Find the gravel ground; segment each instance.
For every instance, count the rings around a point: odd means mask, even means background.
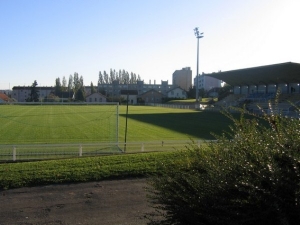
[[[55,185],[51,185],[27,188],[22,188],[0,191],[0,225],[7,225],[72,225],[78,224],[83,225],[140,225],[147,224],[148,220],[145,218],[145,214],[155,211],[148,205],[145,188],[147,184],[146,179],[125,179],[123,180],[115,180],[84,183]]]

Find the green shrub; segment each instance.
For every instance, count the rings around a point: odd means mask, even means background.
[[[158,213],[149,216],[150,224],[196,224],[215,225],[219,224],[242,225],[260,225],[270,224],[274,225],[295,224],[300,224],[300,204],[299,200],[300,188],[300,120],[296,118],[289,118],[279,115],[264,115],[259,117],[253,115],[250,119],[244,110],[240,110],[241,114],[240,118],[236,119],[229,113],[224,112],[234,123],[230,132],[216,137],[218,141],[199,147],[195,145],[189,146],[181,152],[180,161],[160,167],[161,173],[150,180],[149,194],[148,199]]]

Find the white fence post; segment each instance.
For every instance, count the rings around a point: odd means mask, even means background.
[[[82,157],[82,145],[79,145],[79,157]]]
[[[142,143],[141,150],[143,153],[144,149],[144,143]]]
[[[200,148],[200,140],[197,141],[198,148]]]
[[[16,161],[16,147],[14,145],[13,150],[13,161]]]

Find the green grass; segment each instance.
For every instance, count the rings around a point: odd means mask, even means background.
[[[198,111],[185,109],[177,109],[156,107],[144,106],[129,106],[128,115],[128,126],[127,141],[133,141],[174,140],[186,140],[192,138],[192,139],[209,140],[213,139],[212,133],[221,134],[223,131],[228,130],[228,125],[232,123],[229,119],[219,112]],[[126,107],[124,106],[120,106],[120,115],[119,138],[120,142],[124,140],[125,129]]]
[[[32,105],[28,106],[12,105],[2,105],[0,108],[0,133],[0,160],[5,161],[14,159],[19,160],[38,160],[77,157],[81,145],[84,156],[93,155],[118,153],[125,150],[125,139],[126,105],[119,106],[119,145],[111,144],[116,142],[116,133],[112,129],[116,129],[115,106],[75,105],[42,105]],[[184,109],[176,109],[146,106],[129,106],[126,152],[155,151],[166,151],[181,148],[191,139],[195,141],[202,140],[209,140],[213,139],[211,132],[219,134],[224,130],[228,129],[229,120],[224,115],[214,112],[207,112]],[[15,145],[16,158],[13,157],[13,145]]]
[[[87,157],[63,160],[53,160],[37,162],[28,162],[6,163],[0,164],[0,188],[14,188],[26,186],[34,186],[54,183],[81,182],[126,177],[136,177],[145,176],[156,172],[156,167],[158,163],[167,163],[168,161],[176,158],[176,151],[157,153],[127,154],[107,156],[91,157]],[[70,106],[71,109],[63,108],[63,113],[59,113],[55,119],[50,119],[43,115],[48,113],[28,105],[28,109],[17,110],[16,106],[11,106],[12,108],[0,106],[0,121],[1,125],[0,130],[0,144],[37,143],[41,142],[54,143],[58,141],[71,142],[84,141],[88,143],[94,141],[99,137],[103,129],[100,125],[97,115],[93,114],[94,109],[90,112],[86,106]],[[228,126],[232,122],[220,113],[198,111],[182,109],[177,109],[143,106],[129,106],[128,121],[128,127],[127,142],[135,142],[165,140],[212,139],[210,132],[219,134],[224,130],[228,130]],[[126,106],[120,106],[119,111],[119,141],[123,143],[125,134]],[[67,137],[76,136],[79,129],[84,131],[83,137],[78,134],[78,139],[72,139]],[[33,127],[38,127],[40,131],[32,131]],[[41,121],[46,122],[47,125],[41,125]],[[43,120],[36,119],[42,115]],[[48,108],[50,112],[54,109]],[[96,127],[91,125],[96,123]],[[61,139],[62,135],[66,139]]]
[[[27,186],[35,186],[49,184],[54,184],[74,182],[80,182],[95,181],[107,179],[133,177],[145,177],[156,172],[157,165],[161,163],[167,163],[178,159],[177,152],[161,152],[159,153],[127,154],[97,157],[91,157],[62,160],[52,160],[40,162],[34,162],[12,163],[0,164],[0,190],[2,189],[17,188]]]
[[[61,143],[84,143],[109,142],[116,141],[115,128],[116,128],[114,114],[115,106],[88,106],[84,105],[78,106],[43,106],[37,105],[33,106],[5,105],[0,105],[0,144],[37,144],[50,143],[54,144]],[[226,130],[230,122],[224,115],[216,112],[207,112],[183,109],[176,109],[145,106],[129,106],[127,137],[127,142],[148,141],[183,140],[191,139],[213,139],[211,132],[218,133]],[[124,142],[125,136],[126,106],[119,106],[119,142]]]
[[[26,186],[32,186],[57,183],[80,182],[129,177],[135,177],[146,176],[155,172],[157,163],[166,163],[170,161],[180,160],[176,151],[168,151],[164,152],[135,154],[121,154],[109,156],[88,157],[60,160],[54,160],[35,162],[0,163],[0,189],[15,188]],[[232,122],[221,114],[213,112],[205,112],[182,109],[176,109],[142,106],[129,106],[128,121],[128,132],[127,141],[130,142],[162,140],[186,140],[190,138],[197,139],[212,139],[210,132],[214,132],[219,134],[224,130],[228,130],[228,126]],[[28,110],[15,110],[15,108],[11,108],[12,112],[5,111],[1,105],[0,114],[1,125],[0,132],[6,137],[0,136],[0,141],[11,144],[17,141],[32,138],[30,134],[32,127],[40,125],[37,118],[37,109],[27,106]],[[72,110],[68,112],[72,117],[61,120],[57,119],[61,122],[66,120],[73,125],[65,126],[64,132],[73,132],[68,130],[74,129],[78,132],[88,132],[89,126],[82,130],[81,129],[84,125],[82,121],[87,121],[92,118],[88,114],[78,110],[88,109],[84,107],[77,109],[78,106],[73,106]],[[119,111],[119,141],[124,142],[126,110],[126,106],[120,106]],[[44,126],[46,133],[51,133],[48,128]],[[57,124],[55,119],[47,123]],[[59,135],[61,131],[58,129],[54,131]],[[74,109],[79,115],[73,114]],[[21,122],[22,115],[25,121]],[[83,134],[85,138],[89,134]],[[9,118],[4,117],[5,113]],[[38,138],[40,133],[36,133]],[[24,128],[26,131],[19,130]],[[78,140],[82,140],[81,136]],[[97,127],[95,131],[97,133]]]
[[[117,125],[116,114],[117,110],[116,106],[110,105],[101,106],[97,105],[27,105],[0,105],[0,134],[0,144],[13,144],[58,143],[79,143],[108,142],[116,141],[116,135]]]

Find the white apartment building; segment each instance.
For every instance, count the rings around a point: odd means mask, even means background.
[[[221,83],[222,81],[213,77],[209,76],[207,76],[204,74],[198,76],[198,88],[199,90],[203,88],[206,91],[208,91],[212,89],[213,88],[221,87]],[[197,77],[195,77],[194,80],[195,88],[197,85]]]
[[[30,95],[31,91],[31,87],[29,86],[16,86],[14,87],[13,88],[11,98],[15,99],[19,102],[26,102],[26,100]],[[54,91],[54,88],[52,87],[37,87],[37,89],[39,92],[39,96],[40,100],[44,99],[47,96],[52,92]]]

